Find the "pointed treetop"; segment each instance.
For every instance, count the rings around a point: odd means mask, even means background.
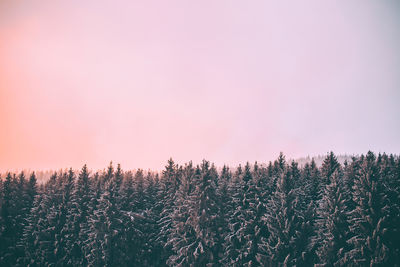
[[[244,174],[243,179],[246,183],[250,181],[251,179],[252,181],[252,175],[250,165],[248,161],[245,166]]]

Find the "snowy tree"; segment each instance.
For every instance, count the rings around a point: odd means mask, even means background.
[[[325,266],[342,266],[346,264],[345,254],[348,249],[347,241],[349,236],[349,232],[347,220],[347,215],[348,211],[344,197],[347,195],[343,193],[345,189],[339,171],[336,170],[330,177],[330,182],[325,187],[323,197],[317,210],[318,218],[316,222],[317,236],[314,241],[318,247],[317,254],[319,259],[319,263]]]
[[[253,178],[249,162],[247,163],[244,170],[241,180],[236,184],[237,188],[233,194],[233,210],[229,224],[230,230],[225,239],[225,246],[226,257],[224,257],[223,262],[225,264],[237,266],[254,266],[258,264],[257,257],[259,253],[259,244],[261,241],[261,230],[263,223],[261,219],[264,215],[263,204],[260,199],[259,192],[257,191],[256,182]],[[237,173],[241,173],[240,169]]]
[[[149,172],[146,178],[146,186],[145,193],[147,201],[146,206],[147,204],[144,214],[145,218],[142,229],[143,229],[144,248],[145,252],[142,256],[145,260],[146,266],[161,266],[165,265],[165,262],[161,262],[161,258],[159,256],[163,249],[161,243],[157,241],[157,237],[159,230],[157,222],[159,219],[160,212],[159,207],[157,204],[158,200],[158,194],[160,190],[160,182],[157,174],[151,173]]]
[[[27,224],[24,230],[23,238],[23,242],[25,245],[25,263],[29,266],[45,266],[54,265],[56,261],[55,253],[56,249],[56,224],[58,227],[59,207],[61,202],[60,195],[60,179],[55,172],[44,186],[44,192],[39,195],[35,198],[34,204],[29,217],[28,216]],[[61,172],[59,176],[63,175]]]
[[[88,244],[90,253],[87,255],[88,259],[87,259],[90,266],[107,266],[122,265],[126,262],[130,261],[130,256],[126,250],[127,243],[131,242],[133,239],[127,240],[127,235],[126,231],[131,229],[125,227],[130,218],[126,216],[121,209],[121,193],[120,191],[123,179],[122,171],[119,164],[116,171],[114,172],[111,162],[104,177],[107,181],[105,185],[105,189],[101,196],[96,209],[90,219],[90,231],[88,239],[89,240]]]
[[[15,244],[15,236],[17,233],[15,217],[15,211],[16,213],[15,204],[13,198],[15,190],[15,183],[16,185],[15,176],[13,180],[11,173],[8,173],[5,180],[3,184],[3,196],[2,200],[1,213],[1,229],[0,252],[0,261],[1,265],[7,266],[12,265],[14,260]]]
[[[387,230],[383,237],[384,241],[388,248],[388,257],[387,266],[400,266],[400,193],[400,161],[398,157],[396,161],[395,156],[383,154],[382,156],[379,156],[377,162],[381,179],[385,186],[383,189],[387,198],[388,208],[385,220],[385,227]]]
[[[93,195],[90,178],[89,177],[89,172],[86,165],[84,165],[78,177],[74,191],[70,198],[70,211],[67,217],[67,221],[63,230],[66,236],[66,255],[64,263],[74,266],[81,265],[88,265],[83,251],[84,243],[88,239],[88,234],[84,231],[88,226],[87,224],[89,216],[93,211],[93,207],[91,206],[91,202]]]
[[[264,218],[267,224],[269,232],[269,237],[263,240],[263,244],[260,246],[262,251],[269,256],[263,261],[263,265],[271,265],[275,266],[280,264],[287,265],[297,265],[302,261],[303,251],[299,250],[298,245],[301,238],[303,222],[299,200],[299,193],[297,188],[294,188],[294,182],[289,172],[286,171],[281,174],[277,184],[276,190],[273,194],[267,205],[267,213]]]
[[[209,167],[209,162],[203,161],[201,168],[197,168],[193,180],[195,186],[192,191],[185,197],[184,195],[177,199],[181,205],[177,206],[173,218],[174,231],[170,234],[170,241],[172,245],[174,253],[169,259],[168,264],[172,266],[180,265],[207,266],[212,266],[218,262],[218,244],[221,240],[218,240],[218,225],[219,207],[217,204],[218,198],[217,194],[215,169]]]
[[[217,192],[218,199],[217,204],[219,207],[220,214],[218,217],[218,222],[217,222],[219,234],[219,240],[221,241],[218,245],[218,250],[217,254],[219,259],[222,259],[224,254],[224,249],[223,245],[226,237],[229,232],[229,222],[232,208],[232,199],[230,189],[230,184],[232,181],[232,174],[228,166],[224,165],[221,173],[218,180]]]
[[[166,262],[172,254],[172,248],[167,242],[172,229],[172,216],[174,212],[175,203],[176,197],[176,193],[179,189],[181,181],[180,178],[180,172],[178,172],[179,167],[176,165],[172,159],[169,159],[164,171],[163,171],[161,180],[161,189],[158,195],[159,201],[157,204],[161,209],[160,219],[157,221],[159,230],[160,230],[158,235],[157,240],[164,248],[160,256],[161,262]]]
[[[353,264],[374,266],[386,264],[388,257],[388,248],[384,241],[383,235],[387,230],[385,226],[388,211],[387,198],[384,192],[384,182],[377,169],[376,158],[372,152],[368,152],[362,163],[362,167],[354,182],[353,193],[353,199],[356,204],[355,208],[351,213],[351,217],[349,221],[353,236],[348,242],[353,245],[353,249],[347,253],[348,258]]]
[[[185,167],[184,175],[182,175],[180,189],[176,192],[175,199],[175,204],[173,208],[173,212],[171,215],[171,225],[169,231],[168,240],[166,245],[172,249],[172,253],[166,263],[171,266],[182,265],[189,265],[193,258],[193,252],[189,249],[193,249],[193,245],[196,240],[194,226],[191,220],[191,212],[193,211],[192,202],[189,197],[192,193],[194,189],[194,183],[200,180],[201,174],[201,169],[197,166],[196,170],[190,171],[189,169],[194,167],[190,164]]]
[[[330,178],[333,174],[334,172],[340,168],[340,165],[336,157],[333,152],[330,152],[325,158],[322,164],[321,171],[322,182],[325,184],[329,183],[330,182]]]

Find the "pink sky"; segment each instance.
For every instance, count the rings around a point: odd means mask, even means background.
[[[364,153],[368,151],[400,153],[400,15],[400,5],[395,1],[307,1],[300,3],[289,1],[154,1],[23,1],[2,0],[0,8],[0,171],[26,168],[45,169],[68,167],[78,168],[86,163],[93,169],[105,167],[110,160],[121,163],[124,168],[162,168],[170,156],[180,163],[192,160],[198,163],[203,157],[221,165],[257,160],[263,162],[274,159],[282,150],[290,158],[327,153],[330,149],[338,153]]]

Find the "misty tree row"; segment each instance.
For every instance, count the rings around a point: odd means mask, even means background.
[[[300,168],[296,162],[286,162],[282,153],[277,160],[266,165],[254,163],[232,169],[225,166],[220,170],[205,160],[197,167],[190,163],[180,166],[169,160],[162,173],[138,171],[134,172],[123,172],[119,165],[114,169],[111,163],[105,172],[90,173],[85,165],[78,174],[70,170],[56,173],[44,184],[37,184],[34,172],[26,178],[24,173],[16,174],[8,173],[0,182],[1,217],[0,240],[0,266],[314,266],[400,266],[400,160],[398,156],[368,153],[341,165],[333,153],[328,154],[320,168],[312,161]]]

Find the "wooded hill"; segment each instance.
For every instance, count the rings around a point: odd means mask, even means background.
[[[223,166],[221,172],[207,160],[196,166],[192,164],[178,165],[169,160],[162,174],[141,171],[123,171],[118,164],[115,169],[112,164],[103,172],[90,173],[85,165],[78,174],[71,170],[57,172],[44,184],[37,184],[35,173],[8,173],[0,182],[0,266],[314,266],[400,266],[400,161],[398,156],[369,153],[340,164],[333,152],[327,155],[319,167],[313,160],[301,167],[295,161],[287,162],[282,154],[275,161],[264,164],[248,164],[233,169]]]

